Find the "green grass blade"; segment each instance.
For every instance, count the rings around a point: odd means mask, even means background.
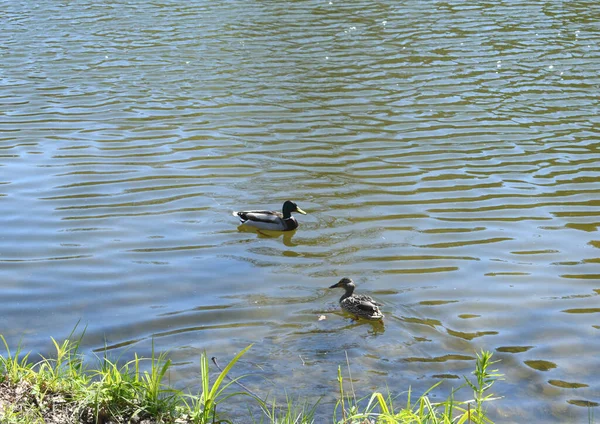
[[[234,357],[227,365],[219,375],[215,381],[210,391],[209,396],[210,399],[214,399],[216,395],[218,390],[226,376],[235,364],[252,346],[252,344],[245,348],[236,355]]]

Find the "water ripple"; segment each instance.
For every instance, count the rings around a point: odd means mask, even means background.
[[[0,238],[3,327],[40,351],[48,335],[68,334],[79,317],[89,325],[89,350],[150,350],[153,336],[176,357],[182,384],[188,383],[197,353],[208,348],[230,354],[253,342],[262,345],[248,356],[248,363],[262,363],[275,385],[292,371],[300,389],[314,395],[315,381],[326,381],[322,371],[346,360],[345,348],[358,375],[369,387],[400,380],[426,390],[437,377],[468,374],[477,350],[496,350],[514,388],[506,398],[519,412],[506,411],[505,420],[559,422],[582,417],[579,406],[595,407],[593,369],[598,366],[596,334],[599,203],[598,57],[600,41],[588,3],[537,3],[523,1],[486,3],[354,2],[309,1],[289,3],[76,3],[5,3],[0,77],[0,207],[3,232]],[[385,303],[386,325],[379,327],[346,321],[328,287],[344,275],[356,279],[359,291],[373,294]],[[290,198],[308,212],[297,231],[284,234],[238,231],[231,210],[279,207]],[[301,374],[289,362],[298,354],[302,360]],[[585,397],[569,394],[575,388],[590,387]],[[320,394],[327,397],[330,387],[323,383]]]

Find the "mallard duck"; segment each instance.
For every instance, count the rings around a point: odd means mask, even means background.
[[[242,224],[266,230],[285,231],[293,230],[298,227],[298,223],[291,213],[296,212],[306,215],[306,212],[299,208],[295,202],[288,200],[283,203],[282,212],[262,210],[240,211],[233,212],[233,215],[239,217]]]
[[[345,293],[341,297],[339,301],[341,308],[359,317],[374,320],[382,320],[384,317],[379,308],[382,304],[377,302],[369,296],[363,295],[357,295],[353,293],[356,286],[351,278],[342,278],[339,282],[329,287],[332,288],[336,288],[340,287],[345,289]]]

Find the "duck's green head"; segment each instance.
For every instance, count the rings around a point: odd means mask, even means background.
[[[354,287],[355,286],[353,280],[349,278],[344,277],[337,283],[329,287],[332,288],[336,288],[340,287],[345,289],[350,286],[350,287]]]
[[[306,212],[299,208],[295,202],[288,200],[284,202],[282,209],[283,214],[285,218],[286,218],[290,217],[292,212],[297,212],[306,215]]]

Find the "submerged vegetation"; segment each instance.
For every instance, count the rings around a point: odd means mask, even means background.
[[[42,358],[34,363],[29,353],[24,354],[20,345],[12,353],[4,337],[0,335],[6,351],[6,355],[0,355],[0,421],[7,424],[60,423],[131,423],[150,424],[154,423],[193,424],[238,422],[221,413],[219,405],[232,404],[237,405],[236,411],[243,409],[235,398],[246,397],[256,406],[256,414],[247,406],[243,423],[303,424],[316,422],[315,414],[320,401],[312,404],[288,397],[282,406],[272,400],[262,399],[229,375],[235,364],[252,346],[242,349],[211,381],[208,356],[204,353],[200,356],[200,393],[188,394],[169,386],[164,380],[172,365],[166,354],[154,354],[154,348],[150,358],[135,358],[122,364],[110,360],[105,356],[99,359],[98,368],[87,368],[79,349],[81,339],[68,338],[61,343],[51,339],[57,352],[53,358]],[[477,358],[473,381],[469,378],[443,402],[432,402],[428,395],[440,382],[415,399],[410,389],[406,393],[397,395],[375,392],[363,398],[357,398],[352,382],[349,363],[347,383],[343,375],[342,366],[338,367],[338,400],[332,412],[332,422],[342,424],[403,423],[492,423],[486,415],[485,403],[495,398],[488,392],[501,374],[489,368],[495,363],[490,352],[482,352]],[[468,393],[470,388],[472,399],[459,401],[456,393]],[[400,403],[399,397],[405,397],[406,401]],[[243,389],[235,392],[234,387]]]

